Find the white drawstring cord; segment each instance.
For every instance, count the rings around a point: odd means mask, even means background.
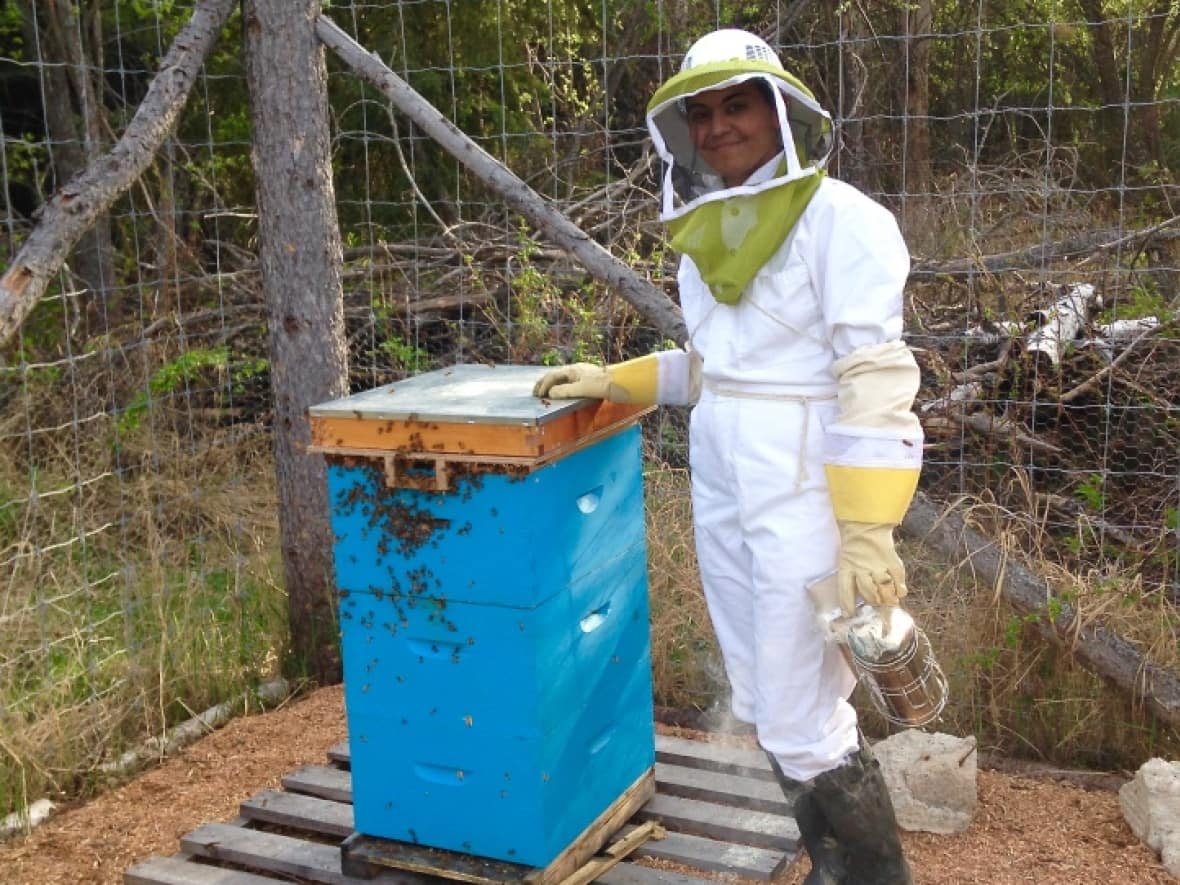
[[[796,403],[803,406],[803,417],[798,448],[799,456],[796,480],[793,490],[796,495],[801,489],[803,484],[810,476],[807,466],[807,442],[809,435],[811,408],[813,404],[836,400],[838,396],[834,393],[827,395],[803,395],[752,391],[743,389],[729,388],[709,380],[704,380],[704,388],[716,396],[743,399],[774,401]]]

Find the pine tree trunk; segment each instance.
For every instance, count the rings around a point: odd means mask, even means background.
[[[905,105],[907,142],[906,147],[905,191],[909,195],[927,196],[932,185],[929,118],[930,98],[930,55],[932,23],[932,0],[919,0],[906,5],[903,22],[908,56]]]
[[[865,118],[868,114],[864,101],[870,85],[867,67],[863,57],[871,35],[858,8],[838,12],[842,74],[840,106],[835,111],[835,115],[842,120],[840,153],[837,157],[840,162],[836,171],[839,177],[869,192],[879,189],[879,171],[873,156],[875,152],[870,139],[870,124]]]
[[[320,0],[243,0],[243,26],[253,134],[253,152],[260,237],[259,258],[269,317],[269,353],[275,424],[276,472],[282,549],[288,593],[293,664],[325,683],[341,679],[335,607],[331,535],[323,458],[305,452],[310,440],[307,408],[312,405],[347,394],[347,361],[342,308],[341,246],[331,173],[325,57],[313,29]]]
[[[105,110],[100,101],[95,80],[102,68],[100,44],[88,49],[83,38],[82,11],[75,3],[45,3],[34,15],[33,0],[24,0],[20,7],[24,40],[31,58],[43,66],[47,136],[53,145],[51,153],[55,190],[73,179],[99,160],[102,154]],[[86,300],[93,310],[109,310],[109,299],[116,286],[110,216],[104,213],[95,218],[92,227],[77,241],[70,259],[70,271],[78,286],[92,290],[94,297]]]

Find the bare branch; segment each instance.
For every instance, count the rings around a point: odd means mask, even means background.
[[[931,278],[985,272],[994,273],[1002,271],[1042,265],[1054,260],[1076,256],[1085,256],[1084,264],[1096,255],[1147,241],[1154,238],[1171,239],[1180,238],[1180,230],[1168,230],[1178,226],[1180,216],[1173,217],[1142,230],[1124,234],[1102,231],[1054,243],[1041,243],[1029,248],[974,258],[917,261],[911,273],[911,279]]]
[[[1117,367],[1128,359],[1130,355],[1135,349],[1137,345],[1155,333],[1156,327],[1148,327],[1143,330],[1110,364],[1101,369],[1086,380],[1062,395],[1059,399],[1061,403],[1069,403],[1094,387]]]
[[[1005,417],[999,417],[984,413],[971,413],[950,417],[934,415],[923,418],[923,427],[931,436],[959,435],[963,426],[985,436],[991,436],[1016,442],[1029,448],[1049,454],[1059,455],[1063,453],[1059,447],[1030,435],[1017,424]]]

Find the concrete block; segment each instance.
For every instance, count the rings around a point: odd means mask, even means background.
[[[1121,787],[1119,793],[1120,806],[1126,820],[1136,836],[1160,854],[1163,864],[1173,876],[1180,877],[1180,762],[1169,762],[1160,758],[1153,758],[1142,765],[1132,780]]]
[[[895,807],[899,825],[903,830],[950,834],[965,831],[973,820],[977,802],[977,754],[974,736],[963,738],[947,734],[908,730],[896,734],[874,745],[873,750],[879,761]]]

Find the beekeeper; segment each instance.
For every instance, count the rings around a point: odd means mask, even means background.
[[[877,762],[860,739],[855,711],[847,700],[856,681],[838,650],[824,641],[808,587],[834,574],[843,608],[850,613],[858,597],[874,605],[896,604],[906,593],[905,573],[892,539],[914,493],[921,464],[922,430],[911,408],[919,383],[918,367],[902,336],[902,294],[910,258],[892,214],[859,191],[824,174],[833,139],[830,117],[762,39],[741,30],[724,29],[705,35],[690,48],[679,72],[658,89],[648,105],[647,125],[664,165],[661,214],[681,259],[678,274],[680,300],[690,339],[684,346],[607,367],[576,363],[545,374],[533,393],[552,398],[594,397],[629,403],[692,404],[689,446],[696,545],[703,587],[732,690],[732,714],[754,726],[793,807],[814,869],[807,882],[891,883],[912,881],[897,834],[895,814]]]

